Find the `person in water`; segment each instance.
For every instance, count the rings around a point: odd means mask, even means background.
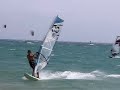
[[[114,57],[119,53],[115,53],[113,49],[111,49],[112,58],[113,57]]]
[[[37,59],[38,61],[39,55],[41,53],[37,52],[34,54],[34,60],[35,58],[36,64],[37,66],[37,60],[36,62]],[[38,72],[34,74],[35,76],[35,77],[39,78],[39,72]]]
[[[34,54],[32,54],[31,50],[28,50],[27,54],[28,52],[27,57],[27,58],[29,62],[30,66],[32,69],[32,74],[34,77],[34,71],[36,64],[34,57]]]
[[[32,75],[38,78],[39,78],[39,73],[37,71],[37,74],[34,73],[35,67],[37,63],[36,64],[36,59],[38,59],[39,52],[37,52],[34,54],[30,51],[32,50],[28,50],[28,55],[27,56],[30,66],[32,69]]]

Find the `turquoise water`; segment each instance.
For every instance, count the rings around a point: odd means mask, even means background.
[[[110,55],[111,44],[96,44],[93,46],[88,45],[88,43],[79,43],[61,42],[57,42],[53,51],[52,54],[50,61],[46,68],[40,73],[41,80],[39,81],[30,81],[25,79],[24,74],[26,72],[31,73],[31,69],[27,61],[26,55],[27,50],[30,49],[34,52],[39,48],[40,43],[35,41],[22,41],[4,40],[0,40],[0,90],[120,90],[120,59],[111,59],[107,57]]]

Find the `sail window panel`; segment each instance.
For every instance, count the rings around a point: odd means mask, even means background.
[[[46,59],[48,59],[48,58],[50,55],[51,51],[46,49],[42,49],[41,52],[42,56]]]
[[[46,42],[44,42],[43,46],[48,48],[51,49],[52,49],[55,43],[55,41],[47,39]]]

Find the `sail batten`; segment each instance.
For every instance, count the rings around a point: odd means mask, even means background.
[[[62,23],[65,21],[63,20],[57,16],[53,22],[46,35],[43,41],[43,43],[40,47],[39,51],[38,52],[40,53],[37,60],[36,59],[37,63],[37,64],[35,68],[35,73],[37,73],[38,72],[46,66],[50,58],[51,53],[56,42],[57,41],[60,34],[61,27],[64,25]]]
[[[44,47],[43,48],[51,51],[53,50],[45,47]]]

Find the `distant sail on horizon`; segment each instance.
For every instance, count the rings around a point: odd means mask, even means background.
[[[117,37],[114,44],[113,45],[111,50],[111,54],[112,56],[116,56],[120,54],[120,36],[117,36]]]
[[[37,61],[37,65],[36,65],[34,73],[36,73],[43,69],[47,64],[50,58],[51,53],[56,42],[57,41],[60,34],[60,31],[63,25],[64,20],[63,20],[57,16],[56,17],[49,29],[43,41],[43,43],[40,47],[38,51],[39,55],[37,60],[35,61]]]

